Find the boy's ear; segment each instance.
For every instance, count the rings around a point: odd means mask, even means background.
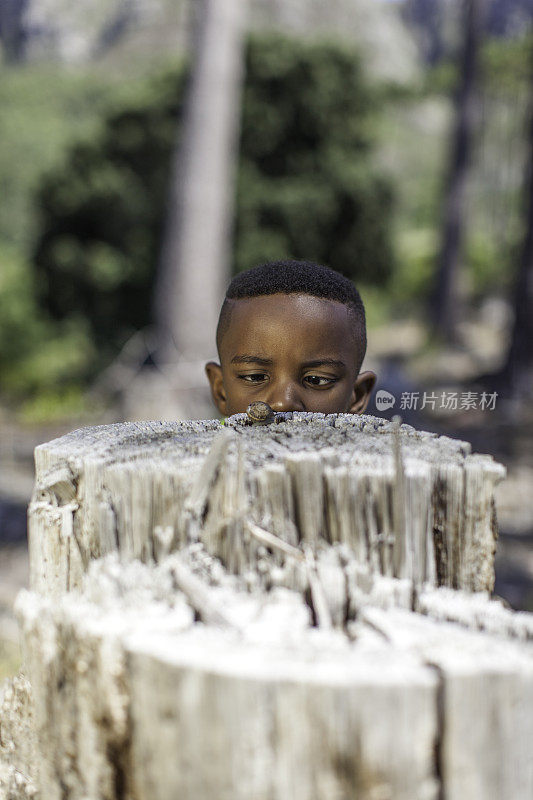
[[[213,400],[217,408],[222,415],[226,415],[227,404],[226,395],[223,382],[222,370],[220,365],[215,362],[211,361],[206,364],[205,369],[207,377],[209,381]]]
[[[366,410],[371,394],[376,382],[376,374],[370,371],[360,372],[355,382],[351,400],[351,404],[349,409],[349,413],[362,414]]]

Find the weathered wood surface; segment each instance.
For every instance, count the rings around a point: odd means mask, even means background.
[[[25,800],[36,790],[36,800],[198,800],[289,800],[528,800],[533,794],[533,615],[515,613],[490,600],[495,542],[493,488],[505,471],[489,457],[471,455],[468,445],[369,417],[281,414],[270,426],[248,427],[242,414],[225,422],[143,423],[86,428],[36,449],[36,487],[29,511],[31,590],[17,601],[26,669],[31,682],[32,710],[21,727],[5,725],[0,746],[0,800]],[[22,730],[31,718],[32,772],[13,789],[13,774],[26,775],[29,748]],[[16,691],[4,706],[11,721],[21,716]]]
[[[512,613],[485,597],[463,594],[462,625],[441,620],[452,613],[449,589],[427,589],[425,596],[427,614],[413,613],[405,581],[369,575],[366,587],[360,588],[350,620],[333,628],[316,627],[304,595],[282,588],[248,590],[246,578],[231,575],[198,544],[151,566],[134,561],[122,565],[115,554],[92,564],[82,594],[70,592],[58,600],[27,592],[17,602],[32,687],[38,748],[38,783],[42,800],[125,800],[194,800],[204,796],[225,800],[316,800],[320,798],[414,800],[526,800],[533,795],[533,641],[478,630],[484,620]],[[203,593],[195,592],[194,581],[203,585]],[[533,634],[531,614],[525,616]]]
[[[36,487],[29,510],[29,529],[31,586],[42,593],[59,594],[78,585],[91,560],[117,550],[126,558],[156,559],[179,548],[195,536],[234,573],[256,572],[261,545],[245,523],[256,525],[291,545],[306,544],[312,548],[337,543],[346,545],[359,562],[384,575],[475,591],[492,589],[495,530],[493,490],[505,471],[488,456],[472,455],[468,444],[400,426],[401,457],[394,457],[394,424],[370,416],[299,414],[278,414],[276,422],[268,426],[246,426],[244,414],[233,417],[223,426],[217,421],[131,423],[83,429],[36,448]],[[290,559],[280,552],[280,567]]]
[[[24,675],[20,675],[0,685],[0,800],[28,800],[36,796],[38,791],[34,778],[36,765],[39,757],[33,722],[33,703],[30,683]]]

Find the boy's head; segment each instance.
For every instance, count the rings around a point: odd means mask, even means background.
[[[206,369],[214,401],[221,414],[228,415],[245,411],[251,402],[259,400],[266,402],[276,411],[306,411],[330,413],[348,412],[361,413],[365,410],[376,378],[373,372],[359,372],[366,350],[366,328],[364,307],[358,292],[350,281],[329,268],[305,261],[281,261],[261,265],[236,276],[229,285],[220,315],[217,332],[217,342],[220,364],[209,362]]]

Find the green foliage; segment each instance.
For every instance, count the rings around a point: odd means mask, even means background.
[[[58,324],[49,319],[37,306],[30,266],[11,247],[4,247],[0,252],[0,261],[2,268],[0,274],[0,371],[2,375],[2,394],[11,398],[30,397],[37,391],[62,392],[78,384],[86,378],[94,364],[94,353],[85,321],[71,317]]]
[[[507,92],[512,91],[521,85],[528,86],[531,79],[531,69],[533,54],[533,34],[529,33],[515,40],[499,39],[489,40],[482,49],[481,62],[481,68],[486,86],[490,86],[492,91]]]
[[[425,308],[431,288],[438,248],[438,238],[435,229],[429,228],[406,229],[398,237],[398,266],[392,279],[390,289],[396,303],[403,305],[408,304],[415,308]]]
[[[247,53],[235,227],[235,270],[240,270],[266,259],[292,256],[325,262],[347,275],[370,284],[383,284],[391,273],[393,262],[389,233],[392,198],[390,184],[375,171],[370,145],[375,96],[366,88],[356,54],[338,45],[304,43],[271,36],[251,39]],[[105,119],[100,135],[71,148],[62,167],[51,172],[41,184],[38,196],[40,232],[35,252],[41,300],[56,319],[81,318],[88,320],[102,363],[109,359],[133,332],[150,321],[150,297],[159,251],[170,164],[183,93],[183,71],[177,70],[139,85],[138,96],[114,106]]]
[[[237,205],[236,270],[242,270],[257,262],[282,257],[310,258],[325,263],[355,279],[383,284],[391,271],[392,255],[387,230],[392,202],[390,186],[371,164],[371,122],[374,97],[364,83],[359,60],[352,52],[337,45],[296,45],[291,41],[273,37],[253,41],[247,56],[248,81],[245,87],[242,124],[241,159]]]
[[[77,383],[49,388],[39,387],[39,390],[32,395],[26,396],[19,408],[17,416],[21,423],[32,425],[46,424],[67,419],[73,420],[83,418],[87,419],[87,414],[97,415],[99,409],[95,409],[95,403],[89,399],[83,389],[82,383],[79,379]]]
[[[43,180],[37,200],[41,216],[41,232],[34,255],[46,307],[57,320],[80,315],[90,324],[102,361],[107,360],[136,328],[144,327],[150,321],[150,294],[158,251],[167,186],[170,159],[183,92],[183,74],[172,73],[139,85],[137,96],[128,98],[122,106],[115,102],[105,121],[101,135],[93,141],[72,145],[62,168],[52,172]]]
[[[439,63],[427,72],[421,88],[421,93],[423,96],[446,95],[451,95],[456,90],[459,74],[457,61],[444,61]]]
[[[513,91],[529,83],[531,72],[531,62],[533,51],[533,34],[529,33],[516,39],[498,38],[489,39],[483,43],[480,52],[480,59],[479,70],[483,90],[493,94],[505,94]],[[442,61],[426,73],[422,91],[424,95],[445,94],[450,95],[456,90],[459,76],[459,59]]]
[[[504,296],[512,291],[515,279],[514,270],[508,268],[508,265],[517,263],[519,255],[516,251],[516,247],[510,247],[508,252],[500,252],[492,239],[479,230],[474,230],[469,237],[465,249],[465,263],[471,283],[471,289],[473,297],[481,297],[491,292]]]
[[[522,238],[523,198],[523,166],[526,161],[525,135],[529,102],[533,47],[533,34],[517,39],[487,40],[480,49],[478,111],[468,176],[468,196],[465,237],[461,260],[461,280],[467,296],[476,299],[490,292],[508,293],[515,279],[516,267],[516,244]],[[456,60],[442,62],[427,72],[418,100],[410,104],[402,101],[394,107],[401,121],[397,126],[393,172],[397,196],[395,234],[397,265],[390,286],[390,294],[408,309],[423,308],[431,289],[438,255],[442,221],[442,198],[450,156],[450,136],[453,131],[453,110],[452,97],[458,87],[460,63]],[[393,127],[394,116],[389,106],[386,118],[389,126]]]
[[[2,178],[2,190],[0,194],[0,240],[24,248],[30,246],[34,233],[34,219],[31,206],[31,198],[43,171],[59,164],[68,143],[75,137],[92,137],[100,122],[105,99],[112,92],[112,84],[102,75],[82,73],[48,65],[41,65],[37,68],[3,69],[0,84],[0,174]]]

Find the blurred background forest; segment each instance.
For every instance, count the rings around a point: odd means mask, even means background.
[[[229,274],[265,260],[289,257],[323,261],[355,280],[367,307],[370,346],[366,364],[398,402],[389,411],[420,427],[459,436],[506,462],[510,475],[498,505],[505,549],[500,561],[497,590],[518,607],[533,608],[533,419],[530,411],[533,387],[533,0],[250,0],[247,17],[232,0],[234,17],[217,22],[213,0],[0,0],[0,545],[20,542],[24,527],[24,505],[31,490],[33,446],[81,424],[185,414],[188,408],[208,408],[200,362],[214,355],[209,315]],[[198,174],[211,194],[207,164],[201,176],[205,130],[216,139],[218,121],[197,112],[226,100],[235,105],[226,122],[225,179],[222,193],[185,220]],[[187,261],[174,233],[192,228],[191,242],[212,238],[221,245],[181,291],[168,275]],[[493,408],[478,404],[400,403],[400,396],[423,393],[498,396]],[[7,580],[0,590],[0,617],[11,601],[12,588]],[[14,582],[23,569],[4,548]],[[221,74],[212,87],[205,76]]]

